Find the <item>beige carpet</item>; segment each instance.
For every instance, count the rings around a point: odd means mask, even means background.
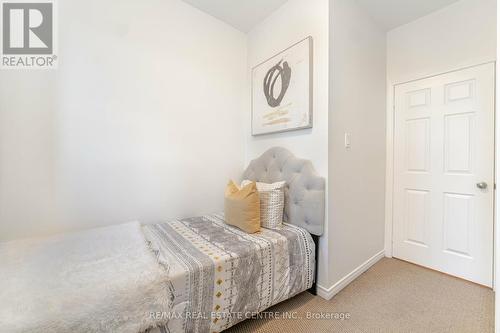
[[[445,332],[484,333],[493,332],[494,294],[491,290],[465,281],[395,259],[383,259],[329,301],[324,300],[307,293],[303,293],[270,309],[279,312],[278,318],[268,319],[248,319],[224,332],[275,332],[292,333],[309,332],[313,333],[330,332]],[[305,319],[308,311],[319,313],[349,313],[350,319],[323,319],[311,320]],[[303,319],[282,319],[283,312],[287,312]]]

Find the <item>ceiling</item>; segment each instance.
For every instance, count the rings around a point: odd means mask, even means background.
[[[244,32],[248,32],[255,26],[288,0],[202,0],[184,0],[184,1],[201,10],[219,19]]]
[[[288,0],[184,0],[184,1],[201,10],[229,24],[239,30],[245,32],[249,31],[287,1]],[[380,26],[387,30],[390,30],[398,26],[405,24],[451,4],[459,0],[356,0],[370,15]]]
[[[373,19],[377,23],[386,30],[390,30],[401,25],[408,23],[458,1],[459,0],[357,0],[358,3],[364,7]]]

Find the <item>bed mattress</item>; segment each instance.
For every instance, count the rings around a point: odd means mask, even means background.
[[[279,229],[263,229],[257,234],[248,234],[224,223],[224,218],[222,214],[176,220],[169,222],[143,226],[144,233],[159,261],[167,270],[169,277],[170,303],[172,308],[167,312],[152,313],[151,316],[168,316],[168,324],[164,327],[155,329],[149,332],[168,332],[172,333],[191,332],[219,332],[276,304],[310,288],[314,278],[314,244],[309,233],[302,228],[287,224]]]

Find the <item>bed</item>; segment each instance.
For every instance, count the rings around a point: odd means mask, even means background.
[[[112,332],[135,333],[147,331],[151,333],[219,332],[305,290],[315,293],[317,268],[318,238],[323,233],[325,185],[324,179],[316,175],[311,162],[297,158],[284,148],[272,148],[250,163],[243,175],[244,179],[270,183],[286,180],[285,194],[284,225],[278,229],[263,229],[255,234],[249,234],[226,224],[222,213],[145,225],[136,222],[41,239],[32,239],[0,243],[0,331],[19,332],[47,331],[54,332]]]
[[[160,263],[168,267],[168,271],[171,294],[171,309],[167,312],[154,315],[168,316],[170,320],[164,328],[155,332],[219,332],[311,287],[314,276],[314,243],[306,230],[292,225],[286,225],[280,230],[265,229],[257,234],[248,234],[234,227],[227,225],[222,214],[216,214],[173,221],[166,223],[144,226],[145,237],[151,242],[151,246],[158,255]]]
[[[272,148],[251,163],[243,175],[244,179],[269,183],[285,180],[285,223],[281,229],[264,229],[256,234],[248,234],[225,223],[223,214],[216,214],[143,226],[144,233],[160,263],[169,269],[171,308],[167,313],[153,314],[160,316],[169,316],[168,324],[149,332],[219,332],[305,290],[315,294],[316,267],[318,248],[318,237],[323,233],[324,209],[324,179],[316,175],[311,162],[296,158],[284,148]]]

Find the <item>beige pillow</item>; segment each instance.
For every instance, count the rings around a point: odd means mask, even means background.
[[[260,231],[260,203],[259,194],[257,190],[256,183],[252,182],[240,189],[233,181],[230,181],[225,190],[225,221],[226,223],[237,227],[248,233],[254,233]]]
[[[256,184],[260,199],[260,214],[261,226],[266,228],[275,229],[280,228],[283,224],[284,198],[284,192],[285,180],[280,182],[276,182],[271,184],[258,182]],[[244,179],[242,186],[248,185],[253,182]]]

